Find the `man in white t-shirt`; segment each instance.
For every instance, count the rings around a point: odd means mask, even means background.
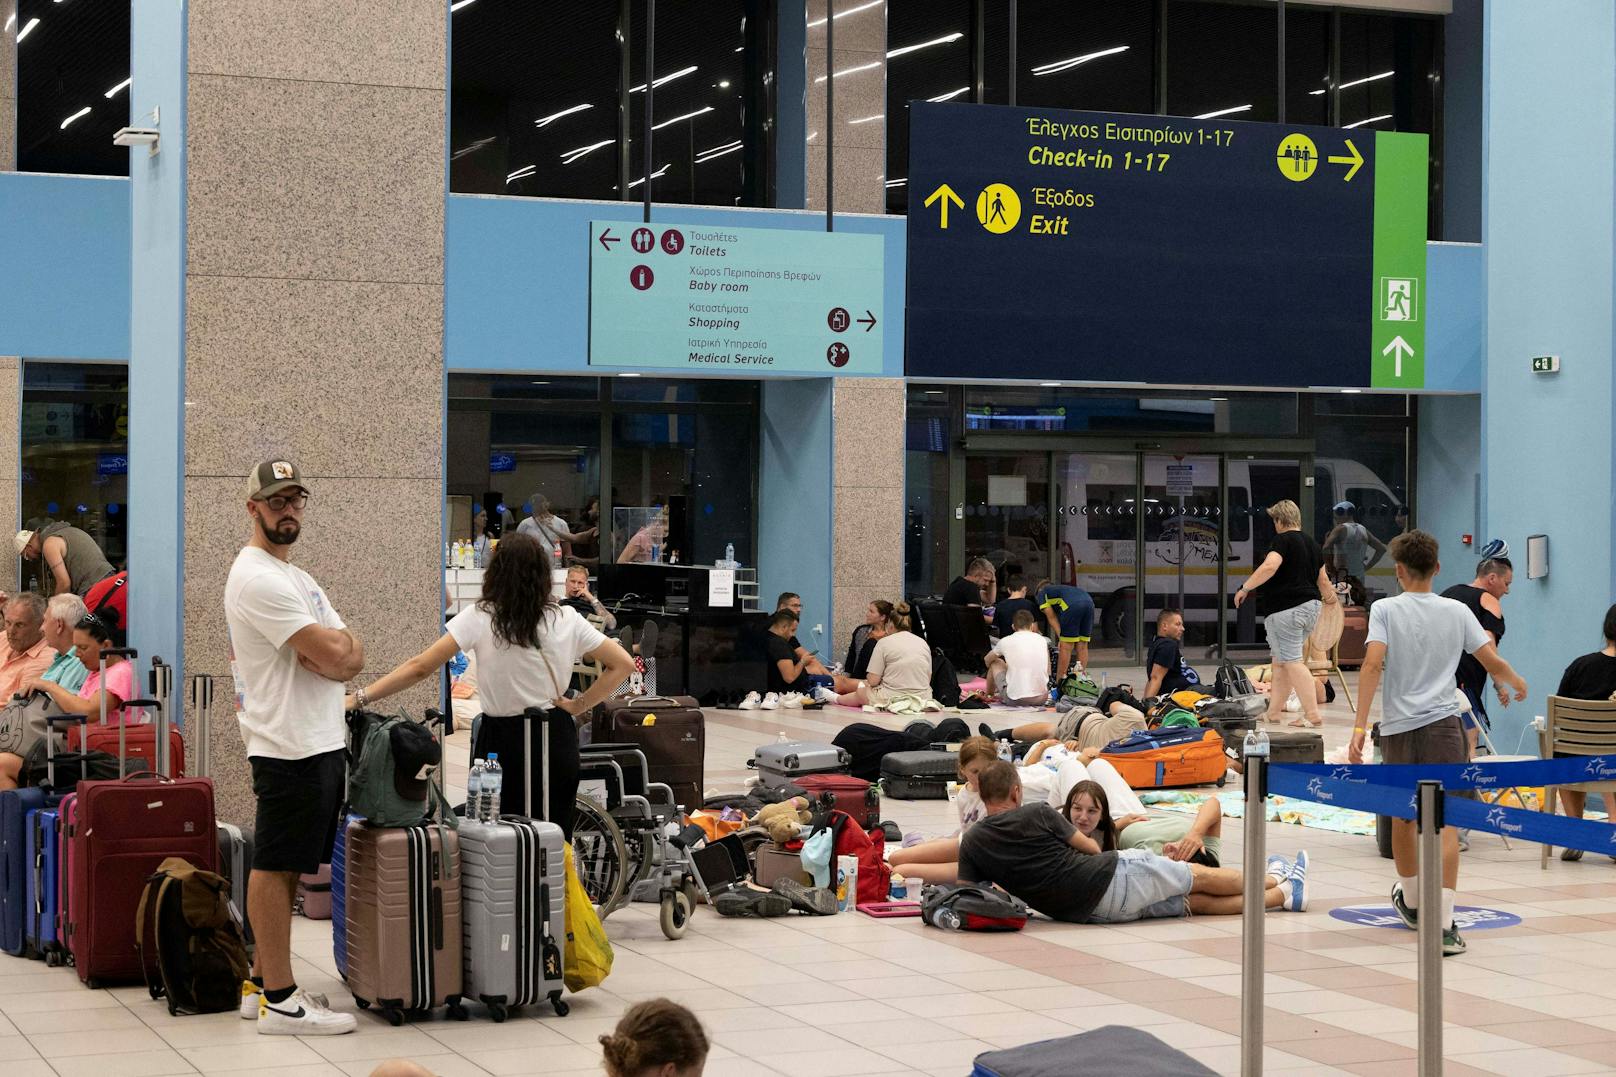
[[[531,501],[532,515],[518,525],[517,532],[531,535],[538,540],[546,551],[552,552],[557,545],[561,546],[563,563],[570,557],[572,544],[586,542],[596,533],[596,528],[587,528],[573,534],[567,522],[555,514],[546,496],[535,493]]]
[[[1386,764],[1465,764],[1469,757],[1452,675],[1461,654],[1473,654],[1497,683],[1513,688],[1517,702],[1526,698],[1528,686],[1498,654],[1494,643],[1465,604],[1432,593],[1432,581],[1440,569],[1437,539],[1417,528],[1393,538],[1390,548],[1402,593],[1370,605],[1369,625],[1354,727],[1348,755],[1349,763],[1362,763],[1370,707],[1383,680],[1382,718],[1377,738]],[[1416,927],[1419,909],[1417,878],[1416,826],[1413,820],[1393,819],[1392,841],[1398,879],[1392,890],[1392,905],[1410,928]],[[1443,856],[1442,908],[1435,911],[1444,926],[1443,954],[1450,957],[1466,951],[1453,918],[1459,859],[1458,833],[1452,826],[1441,829]]]
[[[987,686],[989,695],[999,695],[1005,702],[1026,705],[1041,705],[1047,701],[1050,666],[1050,656],[1047,642],[1038,629],[1037,618],[1028,610],[1017,610],[1012,619],[1013,631],[999,640],[987,656]]]
[[[291,546],[298,539],[309,492],[295,466],[284,459],[260,463],[247,478],[247,508],[253,535],[234,561],[224,593],[238,721],[251,769],[257,805],[254,852],[248,892],[248,912],[255,934],[254,977],[243,985],[241,1016],[256,1020],[258,1033],[277,1035],[328,1035],[355,1031],[355,1016],[334,1011],[296,986],[291,963],[291,917],[298,875],[315,871],[330,858],[345,785],[344,683],[362,670],[363,646],[337,615],[322,589],[309,574],[289,562]]]

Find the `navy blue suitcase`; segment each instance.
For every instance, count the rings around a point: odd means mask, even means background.
[[[334,958],[339,974],[346,980],[348,971],[347,930],[345,910],[346,844],[346,830],[351,823],[363,821],[360,815],[344,812],[337,828],[330,866],[331,918]]]
[[[59,812],[55,806],[29,811],[26,826],[26,856],[30,869],[26,882],[24,944],[25,956],[52,964],[59,964],[61,949],[58,942],[57,919],[59,909],[58,890]]]
[[[27,901],[26,884],[33,867],[27,860],[26,839],[27,813],[46,806],[47,794],[37,787],[0,792],[0,950],[15,955],[23,954]]]

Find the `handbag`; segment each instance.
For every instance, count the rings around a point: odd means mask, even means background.
[[[49,731],[48,715],[59,712],[50,696],[41,690],[27,694],[14,696],[0,711],[0,753],[9,753],[26,759],[32,754],[43,755],[43,746]]]
[[[1024,928],[1029,916],[1028,907],[1024,902],[997,887],[972,884],[928,885],[922,891],[921,914],[924,923],[930,926],[951,930],[984,931],[1016,931]]]

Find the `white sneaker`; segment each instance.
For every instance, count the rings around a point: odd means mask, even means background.
[[[792,709],[800,709],[803,704],[803,695],[794,691],[781,696],[779,702],[781,707]]]
[[[772,711],[779,709],[781,702],[780,696],[776,693],[771,692],[764,696],[757,709]]]
[[[831,689],[821,685],[815,687],[813,694],[816,701],[828,705],[833,705],[837,703],[839,699],[838,695]]]
[[[270,1004],[266,998],[262,998],[257,1025],[257,1033],[265,1035],[336,1035],[354,1032],[358,1026],[354,1014],[333,1011],[320,1000],[298,988],[290,997],[278,1004]]]
[[[255,985],[251,980],[242,980],[240,1010],[240,1017],[245,1020],[257,1020],[259,1013],[262,996],[262,989]]]
[[[744,710],[751,710],[758,709],[762,699],[761,694],[755,691],[751,691],[746,696],[737,706],[737,709]]]

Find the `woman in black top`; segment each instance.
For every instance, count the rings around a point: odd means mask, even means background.
[[[1608,609],[1603,622],[1605,645],[1602,650],[1583,655],[1572,661],[1565,671],[1556,694],[1563,697],[1586,700],[1610,700],[1616,697],[1616,604]],[[1559,791],[1560,802],[1567,816],[1582,818],[1586,803],[1587,793],[1562,787]],[[1561,855],[1563,861],[1581,860],[1582,850],[1564,849]],[[1611,810],[1612,794],[1605,794],[1608,815],[1616,816]],[[1563,757],[1565,753],[1556,753],[1557,757]]]
[[[865,675],[874,644],[872,630],[884,624],[892,609],[892,603],[877,599],[867,605],[865,621],[856,627],[852,634],[843,670],[848,677],[859,680]]]
[[[1290,693],[1294,690],[1303,708],[1303,718],[1291,722],[1292,726],[1322,726],[1311,672],[1303,659],[1305,643],[1317,622],[1322,603],[1335,604],[1338,600],[1325,570],[1323,550],[1315,540],[1301,531],[1300,509],[1293,500],[1281,500],[1266,510],[1276,526],[1276,536],[1266,557],[1234,596],[1237,609],[1255,591],[1272,655],[1270,699],[1266,718],[1272,723],[1281,722]]]

